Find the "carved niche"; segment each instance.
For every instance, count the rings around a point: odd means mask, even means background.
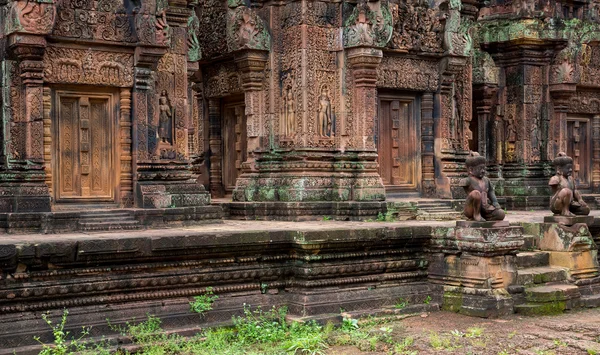
[[[56,83],[88,84],[93,85],[102,85],[124,87],[129,87],[133,86],[133,54],[118,52],[110,52],[68,48],[48,46],[44,56],[44,77],[47,82]]]
[[[443,32],[443,27],[439,20],[439,16],[436,9],[430,8],[428,0],[408,0],[392,6],[392,11],[394,27],[393,33],[391,41],[388,45],[390,48],[402,50],[433,53],[439,53],[443,52],[443,40],[442,36]]]

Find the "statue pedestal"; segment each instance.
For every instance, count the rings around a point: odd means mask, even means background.
[[[488,317],[496,317],[513,313],[513,299],[506,289],[515,282],[517,274],[516,255],[517,250],[524,244],[522,227],[510,226],[507,221],[484,222],[458,221],[456,227],[438,231],[432,241],[433,253],[430,260],[429,273],[430,282],[444,285],[444,295],[443,308],[471,316]]]
[[[545,217],[544,222],[541,226],[541,238],[539,242],[539,249],[550,253],[550,265],[568,268],[570,276],[575,280],[595,278],[598,274],[599,268],[597,257],[597,247],[587,225],[593,223],[593,217],[587,216],[568,217],[558,216],[553,216],[549,217]]]

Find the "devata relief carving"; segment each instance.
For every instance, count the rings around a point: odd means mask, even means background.
[[[165,144],[172,145],[172,117],[173,115],[172,108],[169,103],[167,92],[163,91],[159,99],[159,122],[158,137],[160,141],[159,147],[161,144]]]
[[[283,132],[284,137],[292,137],[294,133],[294,125],[296,124],[295,113],[295,107],[292,88],[288,87],[285,91],[284,104],[284,118],[283,122],[284,130],[284,134]]]
[[[319,98],[318,111],[318,117],[317,132],[320,138],[331,138],[333,135],[332,128],[333,124],[331,102],[329,96],[328,86],[324,85],[321,89],[321,93]]]

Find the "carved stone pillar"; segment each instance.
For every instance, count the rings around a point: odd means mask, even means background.
[[[496,86],[483,85],[474,90],[475,92],[474,96],[478,123],[478,153],[490,161],[494,159],[495,145],[490,138],[492,134],[492,128],[491,111],[493,107],[493,103],[497,90]]]
[[[600,193],[600,114],[593,115],[592,124],[592,148],[593,152],[592,159],[593,164],[592,171],[592,185],[594,193]]]
[[[17,107],[21,107],[21,111],[13,110],[14,115],[6,118],[4,141],[8,142],[6,156],[5,170],[1,178],[3,182],[1,187],[0,212],[26,212],[49,211],[51,207],[49,189],[45,182],[46,178],[44,170],[44,132],[43,57],[45,50],[46,42],[43,36],[39,34],[12,33],[8,38],[8,46],[18,63],[18,71],[20,75],[20,82],[11,83],[11,90],[19,92],[18,102],[10,103]]]
[[[547,124],[546,119],[554,116],[552,106],[558,104],[556,100],[549,101],[548,84],[548,73],[550,61],[554,52],[550,45],[542,41],[524,44],[516,42],[488,44],[483,46],[492,56],[503,73],[505,80],[499,89],[501,93],[500,103],[504,120],[500,123],[504,138],[502,175],[504,179],[504,188],[503,195],[510,196],[507,200],[509,206],[525,207],[531,204],[546,204],[541,197],[549,194],[547,179],[544,175],[544,163],[552,153],[544,151],[545,143],[552,134],[545,131],[544,127],[549,127],[560,136],[563,129],[559,126],[552,129],[553,123]],[[512,196],[528,196],[525,204],[514,205]],[[556,143],[560,145],[561,138],[557,137]],[[552,143],[546,145],[553,150]],[[562,120],[558,115],[554,119]]]
[[[131,148],[132,142],[131,129],[132,131],[131,110],[131,91],[128,89],[121,89],[120,96],[120,117],[119,122],[121,151],[120,152],[121,170],[120,183],[120,202],[123,207],[133,207],[134,204],[132,190],[133,192],[132,163],[132,153]]]
[[[433,93],[424,93],[422,97],[421,106],[421,150],[422,160],[421,164],[422,174],[422,179],[421,183],[422,187],[422,197],[435,197],[435,176],[434,153],[434,121],[433,117],[434,109],[434,97]]]
[[[569,102],[576,90],[576,85],[572,84],[552,84],[550,87],[550,94],[552,98],[552,104],[553,110],[549,126],[551,128],[548,133],[549,143],[547,146],[547,154],[548,158],[557,156],[559,152],[567,152],[567,115],[569,106]]]
[[[247,140],[248,162],[247,166],[252,167],[254,159],[253,151],[260,147],[259,137],[264,136],[266,132],[263,132],[263,122],[264,112],[261,112],[264,96],[262,93],[262,83],[264,79],[264,72],[268,57],[268,51],[258,50],[245,50],[235,55],[235,60],[238,70],[242,73],[241,77],[245,100],[245,109],[247,132]]]
[[[138,27],[147,26],[145,11],[155,14],[156,21],[148,22],[155,27],[149,33],[154,33],[153,42],[144,37],[136,49],[136,73],[133,103],[135,120],[134,129],[134,138],[137,150],[136,169],[136,206],[146,208],[155,208],[201,206],[209,203],[210,196],[199,183],[191,169],[188,139],[189,113],[188,63],[191,57],[195,61],[199,60],[199,48],[192,35],[188,38],[188,26],[196,27],[194,16],[187,1],[174,1],[170,2],[158,2],[155,9],[143,4],[142,15],[138,15]]]
[[[221,149],[222,145],[221,122],[221,111],[220,100],[216,99],[212,99],[208,101],[209,119],[209,135],[210,157],[210,191],[212,196],[217,197],[224,197],[224,192],[222,180],[222,153]]]

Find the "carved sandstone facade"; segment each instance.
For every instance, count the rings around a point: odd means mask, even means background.
[[[48,1],[11,1],[0,4],[0,16],[4,20],[0,29],[0,60],[2,64],[2,158],[0,170],[0,212],[48,211],[53,208],[94,204],[117,207],[180,207],[205,205],[210,197],[191,171],[188,144],[191,127],[188,76],[199,57],[197,38],[188,34],[188,27],[194,29],[198,27],[194,1],[172,3],[162,0],[139,3],[119,0],[93,1],[52,0]]]
[[[549,160],[562,150],[574,158],[574,174],[584,192],[600,190],[600,111],[598,5],[595,1],[557,2],[506,2],[387,0],[347,2],[301,1],[274,3],[210,0],[201,3],[161,0],[146,2],[107,0],[0,1],[0,58],[2,65],[2,157],[0,171],[0,211],[44,211],[70,203],[107,203],[125,207],[175,207],[207,204],[209,190],[213,197],[232,196],[234,209],[249,203],[276,203],[269,208],[279,210],[304,202],[357,203],[380,209],[387,192],[416,193],[425,197],[458,198],[465,196],[458,182],[465,176],[464,163],[469,151],[479,151],[490,163],[490,176],[499,194],[514,202],[524,195],[548,196]]]

